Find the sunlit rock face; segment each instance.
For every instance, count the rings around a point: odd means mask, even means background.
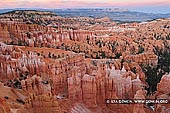
[[[158,83],[157,88],[157,92],[155,92],[156,99],[164,99],[169,100],[170,96],[169,95],[170,91],[169,93],[169,82],[170,74],[165,74],[161,79],[160,83]],[[170,105],[168,104],[158,104],[154,107],[156,108],[155,111],[157,112],[164,113],[168,113],[169,111],[169,109]]]
[[[0,113],[12,113],[10,109],[10,107],[6,101],[5,99],[0,98]]]
[[[113,106],[111,105],[106,105],[106,99],[122,99],[120,98],[127,99],[133,99],[136,92],[137,91],[143,88],[144,85],[139,78],[139,76],[136,78],[132,80],[131,73],[133,72],[127,72],[124,67],[120,70],[116,70],[114,66],[114,65],[103,66],[97,65],[100,67],[96,70],[94,70],[92,66],[87,74],[81,75],[78,71],[74,71],[77,72],[73,74],[73,76],[68,78],[68,98],[72,100],[75,104],[75,102],[79,102],[83,103],[90,108],[94,108],[99,107],[106,108],[106,106],[110,106],[108,107],[113,108]],[[106,75],[101,75],[101,74],[104,70]],[[78,69],[76,68],[72,68],[76,70]],[[112,66],[111,68],[109,67]]]
[[[158,60],[157,56],[153,53],[141,53],[143,54],[135,55],[130,55],[125,57],[126,60],[130,60],[135,62],[139,64],[143,64],[147,65],[156,66],[158,64]]]
[[[169,83],[170,78],[170,74],[166,74],[162,76],[164,77],[161,78],[160,84],[159,82],[157,86],[158,92],[157,91],[158,95],[165,94],[169,94],[170,92],[168,89],[170,88]]]
[[[146,113],[144,109],[144,104],[135,104],[133,109],[133,113]],[[145,90],[139,89],[134,96],[134,99],[145,99],[145,93],[147,93],[143,91]]]
[[[21,81],[21,86],[24,91],[28,93],[34,93],[36,95],[46,94],[51,92],[51,89],[49,85],[44,85],[41,77],[40,77],[36,75],[35,75],[31,77],[29,76],[24,80]]]
[[[82,83],[83,95],[82,94],[83,98],[83,101],[85,104],[90,106],[91,107],[96,107],[97,106],[96,97],[97,97],[96,84],[95,77],[87,75],[84,75],[82,79]]]
[[[53,113],[62,113],[62,111],[60,107],[59,108],[59,104],[56,100],[55,101],[53,97],[50,93],[45,95],[39,95],[37,96],[33,95],[29,95],[31,96],[26,99],[25,107],[24,105],[25,109],[27,109],[29,111],[37,113],[48,113],[46,112]]]

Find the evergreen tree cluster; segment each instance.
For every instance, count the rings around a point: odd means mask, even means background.
[[[149,87],[146,87],[146,89],[148,92],[148,94],[150,94],[155,91],[157,90],[157,85],[160,81],[163,75],[170,72],[170,53],[166,51],[160,51],[162,50],[158,51],[157,49],[156,53],[158,56],[158,63],[157,67],[152,67],[148,65],[149,66],[143,67],[142,68],[144,72],[147,77],[146,82],[148,83]]]

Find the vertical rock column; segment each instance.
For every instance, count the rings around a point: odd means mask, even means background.
[[[90,76],[86,74],[86,75],[83,76],[82,81],[82,88],[83,98],[83,102],[90,107],[96,107],[97,105],[97,97],[96,99],[97,95],[97,90],[95,77],[91,76]]]

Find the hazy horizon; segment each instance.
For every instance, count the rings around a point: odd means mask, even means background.
[[[78,0],[40,0],[42,1],[36,0],[6,0],[0,2],[0,9],[4,9],[23,8],[27,8],[31,9],[38,8],[51,9],[70,8],[113,8],[111,7],[116,8],[128,9],[133,11],[137,11],[149,13],[170,13],[170,1],[168,0],[149,0],[151,1],[146,0],[138,1],[140,0],[135,1],[129,0],[123,0],[119,1],[115,0]]]

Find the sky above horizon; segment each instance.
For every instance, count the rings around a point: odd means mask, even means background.
[[[115,7],[132,10],[137,11],[147,12],[156,13],[170,13],[170,0],[2,0],[0,2],[0,7],[1,9],[6,8],[102,8],[107,7],[111,8],[111,7],[115,8]]]

